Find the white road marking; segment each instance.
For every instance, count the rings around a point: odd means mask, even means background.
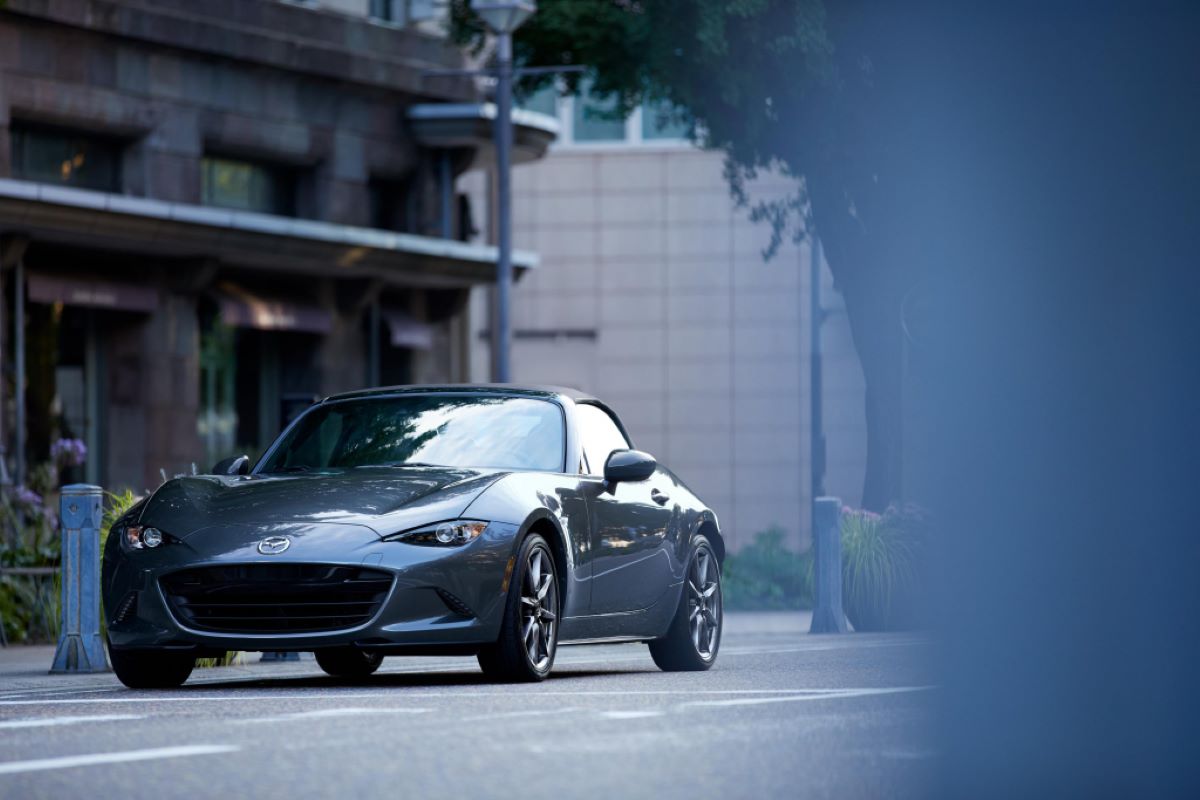
[[[15,699],[40,695],[49,695],[56,696],[68,694],[85,694],[121,691],[125,688],[121,686],[108,686],[99,688],[71,689],[60,688],[46,689],[32,689],[23,691],[7,693],[0,695],[0,700]]]
[[[302,700],[318,700],[341,701],[349,699],[368,699],[485,697],[506,699],[536,697],[603,697],[752,694],[840,696],[855,693],[861,694],[907,692],[931,689],[936,687],[896,687],[883,689],[871,688],[820,689],[738,689],[716,690],[689,689],[673,690],[589,690],[561,691],[537,689],[526,692],[504,691],[472,691],[450,692],[406,691],[401,695],[394,689],[383,689],[374,692],[336,693],[295,693],[241,694],[234,690],[224,694],[190,694],[183,696],[148,696],[97,698],[20,700],[0,701],[1,706],[79,705],[128,703],[207,702],[232,702]]]
[[[664,712],[659,710],[615,710],[613,711],[605,711],[601,713],[602,718],[620,720],[633,719],[662,716]]]
[[[95,765],[225,753],[237,751],[240,747],[228,745],[189,745],[128,751],[48,758],[10,762],[0,762],[0,774],[7,774]]]
[[[930,686],[865,688],[855,689],[815,691],[785,696],[693,701],[681,704],[685,707],[720,707],[746,705],[834,699],[927,691],[935,688]]]
[[[392,714],[417,714],[428,713],[432,709],[424,708],[410,708],[406,707],[394,708],[345,707],[341,708],[324,709],[249,719],[238,720],[234,721],[242,724],[249,724],[290,721],[300,721],[308,719],[320,719],[346,716]]]
[[[93,722],[98,722],[128,720],[144,719],[146,715],[128,714],[110,714],[108,715],[76,716],[68,716],[0,721],[0,729],[13,729],[62,726]]]
[[[545,716],[577,712],[582,710],[576,707],[568,707],[564,708],[543,710],[526,710],[471,716],[462,718],[461,722],[485,721],[515,718]]]

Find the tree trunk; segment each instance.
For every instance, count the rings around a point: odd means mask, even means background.
[[[885,237],[866,227],[853,204],[848,201],[842,183],[830,175],[810,174],[808,185],[818,232],[836,285],[844,299],[852,335],[866,384],[864,411],[868,438],[862,501],[862,507],[879,512],[902,497],[902,350],[901,305],[905,280],[904,272],[891,262]]]

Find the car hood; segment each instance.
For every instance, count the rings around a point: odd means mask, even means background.
[[[430,522],[458,518],[483,490],[505,473],[496,471],[433,467],[387,467],[342,469],[284,475],[198,476],[178,478],[163,484],[150,498],[140,516],[141,524],[154,525],[181,539],[201,530],[215,526],[275,526],[285,523],[306,524],[333,523],[367,526],[380,537]]]

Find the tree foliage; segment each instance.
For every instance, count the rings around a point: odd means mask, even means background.
[[[771,258],[785,239],[800,242],[816,228],[846,307],[866,383],[868,453],[863,506],[880,511],[900,496],[901,307],[915,280],[911,259],[896,258],[893,251],[904,230],[906,196],[895,164],[905,156],[892,132],[903,129],[887,80],[887,68],[906,43],[889,34],[888,21],[895,13],[875,8],[869,16],[856,4],[827,5],[819,0],[541,0],[538,11],[514,37],[517,62],[532,65],[586,65],[591,92],[614,99],[616,114],[626,114],[645,100],[666,101],[678,109],[699,145],[724,152],[730,190],[752,219],[771,225],[772,239],[763,256]],[[482,47],[484,31],[465,0],[453,0],[453,33],[461,44]],[[782,198],[755,199],[748,190],[751,181],[764,169],[795,178],[795,191]],[[521,86],[527,92],[556,79],[531,75]],[[573,73],[564,79],[566,92],[577,92],[581,77]]]

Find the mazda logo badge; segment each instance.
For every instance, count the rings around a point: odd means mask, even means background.
[[[279,554],[287,550],[290,546],[291,542],[287,537],[281,536],[273,536],[265,539],[258,543],[257,547],[258,553],[269,555]]]

